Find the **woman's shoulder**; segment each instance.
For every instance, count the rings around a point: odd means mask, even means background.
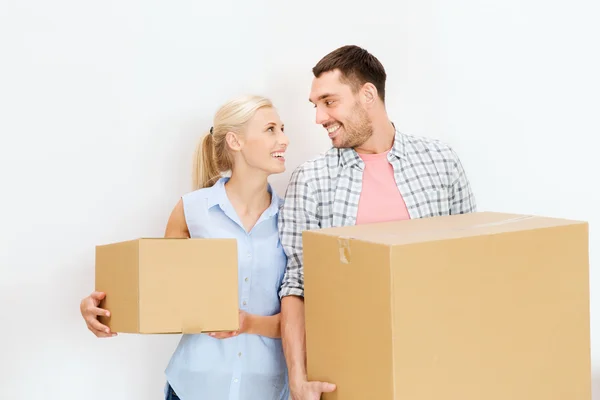
[[[276,190],[270,185],[269,184],[269,189],[268,189],[272,197],[271,204],[271,206],[275,208],[276,209],[276,213],[277,215],[283,206],[284,202],[284,198],[278,194]]]
[[[206,206],[210,207],[211,203],[218,203],[218,194],[216,189],[213,185],[213,187],[208,187],[196,189],[185,193],[180,197],[185,207],[186,206]]]

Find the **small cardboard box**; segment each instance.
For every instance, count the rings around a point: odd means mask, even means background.
[[[308,231],[303,233],[307,364],[309,379],[336,383],[337,390],[322,397],[327,400],[441,400],[591,400],[591,380],[588,260],[588,225],[584,222],[538,217],[484,212],[479,213]]]
[[[110,310],[110,318],[100,317],[99,321],[108,326],[115,332],[132,333],[197,333],[213,331],[231,331],[239,328],[237,242],[233,239],[200,239],[144,238],[96,246],[96,290],[107,293],[100,307]]]

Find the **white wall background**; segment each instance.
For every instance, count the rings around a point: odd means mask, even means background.
[[[205,3],[187,0],[175,2],[107,1],[96,3],[59,0],[53,2],[4,0],[0,5],[0,222],[0,302],[3,306],[0,334],[0,397],[15,399],[160,399],[164,382],[163,371],[179,337],[125,335],[101,341],[87,331],[78,311],[79,300],[93,289],[93,261],[95,244],[144,236],[162,236],[168,214],[180,195],[189,189],[191,156],[198,137],[210,126],[211,116],[218,104],[236,93],[256,91],[271,96],[277,104],[291,140],[288,172],[272,180],[281,195],[294,166],[328,147],[327,138],[314,122],[314,111],[307,101],[311,78],[310,69],[319,58],[339,45],[351,43],[365,46],[383,61],[389,75],[387,91],[389,115],[404,131],[443,139],[453,145],[462,157],[482,209],[537,214],[588,220],[591,225],[591,301],[594,400],[600,400],[600,235],[596,226],[600,223],[598,175],[600,168],[598,146],[600,98],[599,8],[597,1],[545,2],[540,0],[387,2],[376,0],[368,3],[333,0],[319,4],[313,0],[292,5],[277,1]]]

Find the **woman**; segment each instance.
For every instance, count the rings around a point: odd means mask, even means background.
[[[165,395],[167,400],[215,400],[226,399],[253,400],[289,399],[286,365],[280,338],[279,317],[280,305],[278,291],[285,269],[286,257],[278,238],[277,219],[281,200],[266,181],[269,175],[285,171],[285,153],[288,141],[278,114],[269,100],[258,96],[249,96],[232,100],[221,107],[215,116],[213,126],[196,149],[194,181],[195,190],[183,196],[174,208],[167,223],[165,237],[236,238],[238,244],[240,329],[235,332],[183,336],[166,370],[167,380]],[[109,315],[109,311],[97,308],[104,293],[95,292],[81,301],[81,311],[89,329],[99,337],[115,336],[108,328],[97,321],[97,315]],[[222,177],[225,172],[230,172],[230,178]]]

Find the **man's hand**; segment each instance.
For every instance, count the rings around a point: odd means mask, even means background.
[[[327,393],[335,391],[336,385],[329,383],[325,382],[313,381],[305,381],[298,383],[292,383],[291,388],[292,400],[321,400],[321,393]]]

